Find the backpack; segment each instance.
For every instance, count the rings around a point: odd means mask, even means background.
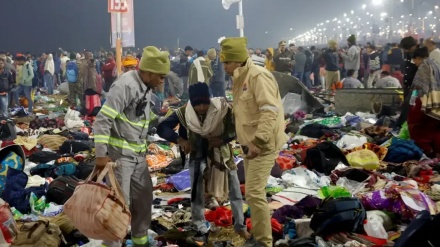
[[[48,204],[49,202],[53,202],[59,205],[64,205],[65,202],[72,196],[74,192],[76,187],[81,180],[80,180],[74,176],[60,176],[52,182],[50,184],[46,196]]]
[[[426,247],[439,246],[440,242],[440,238],[438,235],[438,228],[440,224],[440,214],[432,218],[429,212],[425,210],[423,210],[414,218],[408,226],[403,232],[400,237],[395,243],[395,247],[412,247],[410,246]]]
[[[2,115],[0,115],[0,140],[4,141],[9,140],[15,140],[17,136],[14,122],[10,119],[9,119]]]
[[[363,232],[363,223],[366,218],[366,212],[362,204],[358,198],[339,198],[335,199],[330,197],[326,199],[318,206],[311,219],[310,228],[315,231],[316,235],[321,236],[325,236],[341,232]]]
[[[350,166],[345,156],[339,148],[334,144],[330,142],[324,142],[319,144],[312,148],[307,149],[305,158],[304,163],[309,170],[315,170],[326,175],[330,175],[335,168],[338,164],[340,162],[347,166]]]
[[[66,69],[66,77],[68,82],[71,83],[75,83],[77,82],[78,74],[78,67],[76,63],[77,62],[72,61],[68,63]]]

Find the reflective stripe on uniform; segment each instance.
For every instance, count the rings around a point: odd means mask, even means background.
[[[117,118],[134,126],[138,126],[143,128],[148,126],[149,122],[148,120],[143,120],[138,122],[134,122],[130,121],[127,117],[122,114],[118,113],[113,109],[105,105],[101,108],[102,113],[109,117],[113,119]],[[155,117],[155,116],[154,112],[152,116]],[[150,117],[151,119],[151,115],[150,113]]]
[[[139,245],[146,245],[148,242],[148,236],[143,236],[145,237],[138,238],[132,237],[132,240],[134,244]]]
[[[115,118],[120,114],[117,111],[110,107],[104,104],[101,109],[102,112],[103,110],[106,114],[108,116],[114,119]]]
[[[260,108],[261,111],[267,110],[272,111],[278,113],[279,110],[278,107],[270,105],[264,105],[261,107]]]
[[[152,111],[150,111],[150,120],[153,120],[157,118],[157,115]]]
[[[95,143],[102,143],[117,147],[119,148],[126,149],[130,150],[134,152],[145,152],[147,149],[146,144],[137,144],[129,143],[126,141],[122,139],[112,137],[103,135],[95,135],[94,138]]]
[[[100,135],[95,135],[94,138],[95,143],[98,139],[99,141],[97,142],[101,143],[103,143],[107,144],[109,142],[110,136]]]

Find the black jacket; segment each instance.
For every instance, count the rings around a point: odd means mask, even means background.
[[[184,53],[183,52],[180,56],[180,63],[179,61],[180,66],[180,70],[178,74],[181,77],[185,77],[189,76],[189,71],[191,64],[189,62],[188,56]]]
[[[415,64],[411,62],[412,58],[412,54],[406,53],[405,52],[404,66],[405,66],[403,70],[404,70],[404,83],[403,81],[404,86],[409,87],[413,86],[412,85],[413,80],[418,69],[418,68]]]
[[[12,86],[13,84],[12,74],[10,72],[6,72],[5,70],[1,73],[0,74],[0,93],[8,92],[10,88],[11,84]]]
[[[403,61],[403,53],[401,49],[399,48],[392,48],[389,53],[387,57],[387,64],[394,65],[402,65]]]
[[[334,51],[330,49],[326,49],[326,50],[323,55],[323,56],[325,63],[325,70],[328,71],[339,71],[339,67],[338,56],[335,51]]]

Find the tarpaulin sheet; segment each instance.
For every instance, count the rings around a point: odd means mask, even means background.
[[[279,85],[280,95],[282,99],[283,97],[289,93],[295,93],[301,95],[302,97],[304,109],[307,113],[311,113],[322,110],[325,108],[298,79],[292,76],[283,73],[277,72],[272,72]]]

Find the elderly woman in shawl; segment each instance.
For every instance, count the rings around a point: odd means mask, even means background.
[[[228,143],[235,138],[235,127],[233,121],[232,110],[224,98],[210,98],[209,86],[205,83],[197,83],[189,87],[189,96],[190,100],[187,105],[180,108],[166,119],[159,124],[157,132],[159,136],[173,143],[178,143],[185,153],[190,154],[190,163],[189,167],[192,190],[191,193],[191,206],[193,223],[197,226],[202,238],[204,237],[203,241],[207,241],[207,234],[209,231],[209,225],[206,221],[204,215],[205,206],[204,201],[205,194],[210,194],[217,198],[223,198],[228,197],[231,202],[231,207],[234,218],[234,228],[243,238],[249,238],[249,234],[243,224],[244,219],[243,216],[242,199],[236,166],[233,159],[231,145]],[[179,134],[175,133],[174,128],[179,124]]]
[[[417,96],[417,99],[414,106],[411,107],[408,117],[408,124],[410,135],[417,145],[424,150],[425,154],[432,157],[436,156],[440,159],[440,68],[429,56],[429,51],[425,48],[419,48],[414,52],[413,61],[418,68],[418,70],[414,78],[412,86],[413,94]]]

